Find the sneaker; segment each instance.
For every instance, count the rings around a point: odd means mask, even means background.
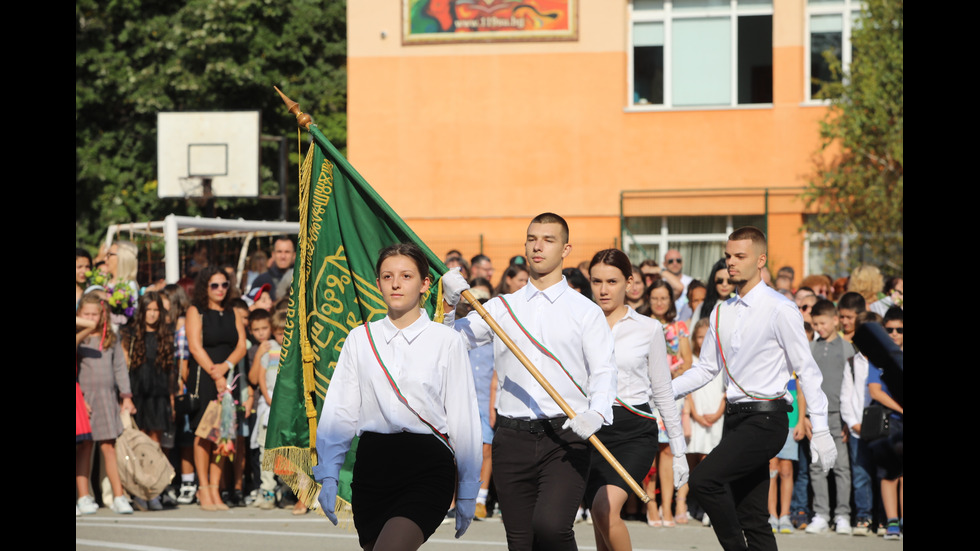
[[[852,535],[852,530],[849,519],[839,514],[835,519],[835,532],[840,535]]]
[[[779,522],[776,516],[770,515],[768,520],[769,524],[771,527],[772,533],[778,533],[779,526]]]
[[[808,517],[806,512],[802,510],[793,513],[791,518],[794,525],[798,530],[804,530],[808,525]]]
[[[806,528],[804,532],[811,534],[817,534],[827,532],[829,529],[829,524],[826,519],[819,515],[814,515],[814,517]]]
[[[98,511],[98,506],[93,497],[89,495],[81,496],[77,501],[77,507],[81,515],[89,515],[94,514]]]
[[[118,514],[133,514],[133,509],[128,500],[123,496],[118,496],[114,498],[111,508],[112,511]]]
[[[900,539],[901,535],[901,531],[899,523],[896,519],[891,519],[888,523],[887,527],[884,531],[884,540],[896,540]]]
[[[148,506],[147,501],[141,498],[133,496],[132,506],[135,506],[135,509],[140,511],[145,512],[149,510]]]
[[[260,490],[256,489],[251,491],[248,495],[244,496],[244,500],[246,507],[253,506],[258,498]]]
[[[168,508],[172,508],[177,506],[177,494],[173,487],[168,487],[165,491],[160,497],[160,501],[162,506]]]
[[[709,527],[711,526],[711,522],[707,513],[704,513],[702,519],[702,525],[705,527]]]
[[[146,502],[150,511],[159,511],[163,510],[163,507],[160,495]]]
[[[784,534],[792,534],[794,531],[794,527],[792,522],[789,516],[785,515],[778,519],[778,532]]]
[[[231,491],[229,498],[228,505],[232,507],[245,507],[246,505],[243,493],[241,489],[235,489]]]
[[[485,503],[481,503],[477,502],[475,507],[475,511],[474,518],[479,519],[485,519],[487,515],[487,512]]]
[[[261,497],[256,501],[259,503],[258,507],[263,510],[271,510],[276,508],[276,498],[274,493],[270,491],[263,490]]]
[[[183,504],[185,505],[195,503],[198,486],[197,484],[193,482],[182,482],[179,494],[176,500],[178,504]]]
[[[870,524],[867,519],[859,519],[856,524],[852,531],[852,536],[868,536],[870,531],[869,528]]]
[[[584,512],[582,508],[583,507],[579,507],[576,512],[574,520],[574,524],[577,524],[583,521],[584,521]]]

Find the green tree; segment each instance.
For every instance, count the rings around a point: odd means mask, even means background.
[[[867,0],[851,36],[853,60],[845,72],[838,57],[825,52],[836,80],[822,83],[821,97],[832,98],[830,110],[821,125],[822,146],[816,161],[815,172],[803,196],[809,205],[816,208],[817,214],[811,217],[807,225],[810,231],[828,232],[837,236],[849,236],[851,252],[848,259],[850,267],[863,262],[876,263],[886,273],[901,274],[903,269],[903,109],[903,0]]]
[[[343,152],[346,147],[346,6],[344,1],[318,0],[291,0],[283,3],[264,0],[77,0],[76,9],[76,241],[94,248],[109,224],[161,218],[170,213],[197,215],[201,208],[188,200],[158,199],[156,176],[156,116],[160,111],[199,111],[260,110],[263,135],[285,137],[295,151],[295,118],[287,112],[272,86],[277,86],[309,112],[326,136]],[[214,203],[217,216],[271,219],[279,217],[279,202],[248,199],[219,199]],[[278,144],[263,142],[260,181],[261,194],[278,194]],[[296,198],[297,152],[290,155],[290,197]],[[289,219],[297,220],[294,199]]]

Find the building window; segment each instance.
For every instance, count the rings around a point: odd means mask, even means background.
[[[630,105],[672,108],[730,106],[772,103],[772,0],[633,0],[630,6],[631,28],[630,68],[631,84]]]
[[[724,257],[724,249],[729,234],[736,228],[749,225],[765,228],[765,215],[735,215],[731,216],[646,216],[624,217],[623,222],[623,249],[634,264],[639,265],[643,260],[654,259],[662,266],[663,258],[669,249],[677,249],[684,260],[683,272],[703,282],[710,278],[708,273],[715,262]]]
[[[852,59],[851,32],[860,16],[861,3],[857,0],[807,0],[808,51],[806,55],[808,80],[807,99],[817,99],[822,83],[840,79],[840,75],[835,79],[830,70],[830,64],[825,57],[825,51],[829,53],[840,62],[845,70],[849,67]]]

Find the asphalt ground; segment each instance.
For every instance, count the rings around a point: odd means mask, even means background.
[[[95,515],[76,517],[76,550],[108,549],[142,551],[186,551],[207,550],[266,551],[284,549],[355,551],[360,549],[353,528],[335,527],[315,512],[293,517],[289,508],[265,511],[254,508],[236,508],[222,512],[206,512],[192,505],[158,512],[137,512],[132,515],[118,515],[102,507]],[[628,521],[634,551],[688,551],[721,549],[712,530],[694,522],[672,528],[652,528],[642,522]],[[506,546],[504,527],[499,517],[473,523],[462,539],[455,540],[453,522],[444,523],[421,549],[428,551],[504,550]],[[833,533],[814,535],[798,532],[776,536],[779,549],[804,551],[895,550],[903,548],[904,540],[888,541],[876,536],[863,537],[841,536]],[[575,525],[576,538],[579,550],[596,550],[592,526],[583,522]]]

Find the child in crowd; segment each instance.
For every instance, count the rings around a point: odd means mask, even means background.
[[[92,441],[98,442],[114,498],[110,507],[117,514],[132,514],[133,510],[124,493],[116,459],[115,440],[123,431],[120,411],[135,413],[124,354],[117,335],[111,330],[108,309],[100,294],[90,292],[81,297],[76,315],[96,324],[96,328],[77,347],[78,365],[78,381],[86,402],[91,408],[91,425]],[[97,509],[96,502],[89,492],[88,481],[91,468],[90,441],[86,440],[80,444],[76,454],[76,479],[78,494],[77,506],[83,514],[90,514]]]
[[[273,308],[274,303],[269,292],[271,288],[271,284],[265,284],[250,290],[243,296],[243,300],[248,304],[249,311],[254,311],[258,309],[269,311]]]
[[[853,342],[853,338],[855,331],[855,323],[857,316],[866,310],[866,303],[863,296],[854,292],[848,292],[841,296],[836,307],[839,313],[840,328],[843,338],[848,342]]]
[[[867,382],[870,364],[866,356],[858,351],[846,365],[841,390],[841,415],[849,431],[847,442],[850,454],[851,471],[856,513],[856,523],[851,535],[858,536],[868,536],[872,528],[873,500],[873,463],[867,441],[861,439],[861,427],[863,411],[872,402],[867,390]],[[867,311],[857,315],[855,331],[865,323],[880,323],[880,316],[873,312]]]
[[[174,424],[173,401],[177,383],[176,370],[174,364],[174,341],[171,326],[165,318],[167,312],[162,295],[154,291],[148,291],[140,298],[133,323],[127,325],[123,337],[123,350],[128,360],[131,387],[136,413],[134,417],[137,426],[162,447],[166,454],[173,443],[164,446],[162,440],[163,433],[174,434]],[[147,502],[134,496],[134,502],[140,510],[162,510],[161,496],[156,496]]]
[[[249,440],[249,426],[246,418],[251,410],[252,395],[248,380],[248,367],[247,354],[235,367],[235,375],[230,374],[229,383],[234,387],[233,395],[238,407],[236,409],[236,435],[235,450],[231,472],[233,479],[232,488],[227,494],[227,499],[221,496],[230,507],[242,507],[246,505],[244,497],[244,479],[247,454],[246,444]],[[234,299],[229,302],[236,315],[236,319],[247,333],[248,329],[249,303],[244,299]],[[231,378],[237,377],[236,381],[231,383]]]
[[[284,337],[286,318],[285,312],[276,312],[271,318],[271,330],[274,340],[267,340],[260,346],[252,372],[256,375],[259,389],[256,410],[256,429],[252,439],[252,446],[260,449],[260,461],[264,459],[265,443],[268,419],[278,368],[280,354]],[[275,491],[276,485],[273,471],[262,469],[261,474],[261,481],[260,498],[256,501],[261,509],[275,509]],[[305,513],[305,506],[298,500],[297,509],[302,505]]]
[[[175,367],[178,378],[177,391],[182,394],[189,393],[186,384],[189,374],[189,364],[190,354],[186,335],[185,316],[189,303],[189,298],[183,287],[178,284],[167,284],[161,292],[170,304],[167,310],[167,319],[174,329],[174,349]],[[176,502],[180,504],[191,504],[195,501],[198,488],[195,478],[193,459],[193,448],[194,434],[190,431],[188,415],[183,415],[175,418],[175,444],[180,454],[180,487]]]
[[[829,430],[834,439],[838,455],[832,471],[836,484],[836,503],[834,521],[834,529],[838,534],[851,535],[850,514],[850,468],[847,449],[844,445],[841,415],[841,389],[845,368],[849,360],[854,354],[854,346],[840,338],[838,331],[838,310],[830,300],[820,299],[813,307],[811,313],[813,328],[820,338],[811,344],[811,352],[823,376],[822,388],[827,397]],[[811,484],[814,496],[813,502],[814,516],[806,529],[806,533],[821,533],[829,530],[830,500],[827,475],[815,461],[810,468]],[[853,322],[850,327],[853,336]]]
[[[877,473],[881,481],[881,498],[887,521],[884,539],[896,540],[902,537],[904,500],[904,465],[901,450],[903,443],[904,407],[895,398],[883,378],[881,368],[873,367],[869,371],[868,380],[868,392],[873,400],[888,409],[888,435],[877,439],[869,445],[877,467]],[[904,313],[901,307],[893,306],[886,311],[882,323],[892,340],[900,349],[904,350]]]
[[[770,484],[768,508],[770,513],[769,522],[774,533],[790,534],[795,530],[789,514],[794,486],[794,463],[798,462],[800,451],[800,441],[806,437],[804,423],[799,421],[805,418],[805,399],[802,393],[798,392],[798,381],[795,372],[786,389],[793,396],[794,406],[793,411],[788,413],[789,428],[787,438],[783,448],[770,462]]]
[[[260,364],[256,359],[262,356],[257,354],[260,349],[268,350],[268,342],[271,338],[272,332],[270,311],[258,307],[250,312],[248,318],[248,349],[246,355],[246,360],[249,367],[248,374],[248,383],[252,399],[247,416],[250,436],[246,472],[249,479],[250,496],[246,499],[252,505],[257,507],[262,504],[260,487],[261,467],[260,449],[257,444],[256,433],[258,429],[257,422],[257,406],[259,398],[259,377],[263,375]]]
[[[692,471],[721,441],[726,403],[724,377],[719,373],[714,380],[685,397],[685,410],[689,411],[692,420],[690,441],[688,447],[687,460]],[[678,510],[687,510],[692,518],[700,518],[705,527],[711,524],[706,514],[701,514],[700,506],[693,501],[688,504],[689,484],[685,485],[678,489],[677,503]],[[703,317],[696,322],[692,334],[692,354],[695,359],[700,356],[702,344],[709,328],[709,317]]]

